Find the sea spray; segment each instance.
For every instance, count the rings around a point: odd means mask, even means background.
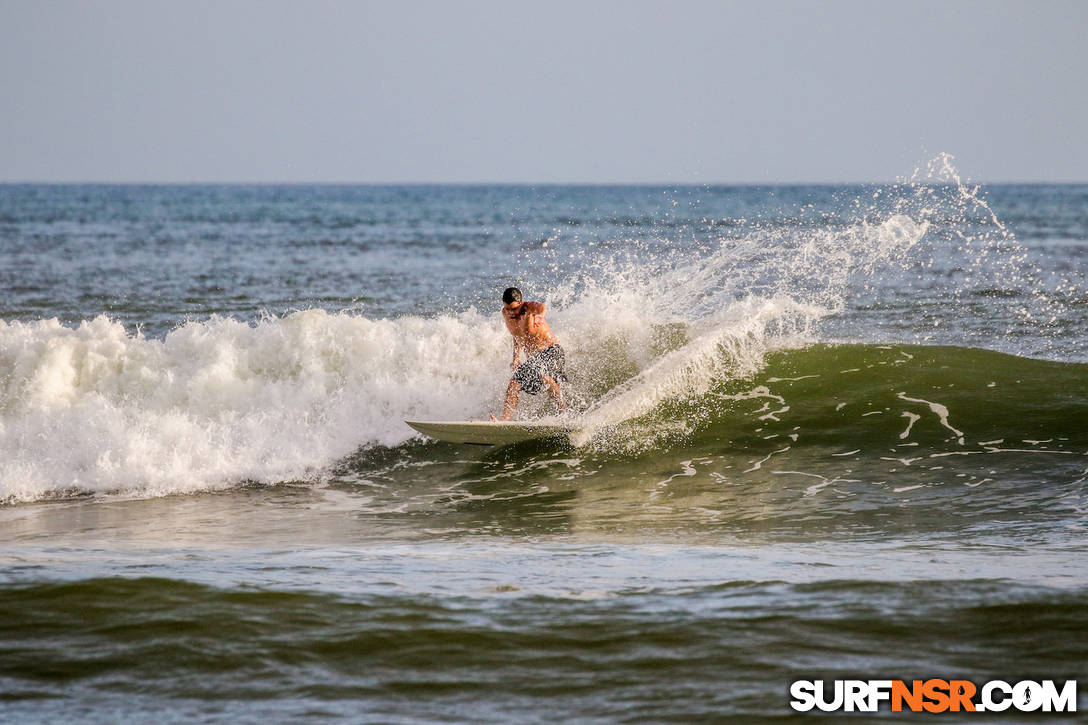
[[[716,250],[682,262],[671,255],[654,265],[609,266],[609,276],[583,283],[581,297],[570,304],[564,321],[606,313],[634,332],[624,338],[637,344],[645,354],[647,330],[673,322],[685,331],[684,344],[640,365],[638,373],[594,402],[585,413],[583,430],[573,439],[583,445],[604,429],[608,445],[616,445],[614,426],[647,413],[666,401],[700,396],[722,378],[749,375],[759,369],[766,351],[813,342],[818,321],[842,309],[850,279],[903,256],[925,235],[928,225],[897,213],[882,223],[859,222],[843,229],[824,230],[803,234],[756,230],[739,240],[723,239]],[[625,445],[641,448],[654,439],[647,425],[633,438],[628,434]],[[591,363],[599,368],[614,366],[614,352]],[[640,351],[631,348],[627,354],[636,359]]]

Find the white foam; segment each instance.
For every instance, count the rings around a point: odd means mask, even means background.
[[[0,322],[0,367],[8,371],[0,389],[0,500],[29,500],[57,493],[117,491],[157,495],[215,488],[243,480],[276,481],[303,478],[365,443],[397,444],[411,435],[402,419],[422,415],[453,418],[483,415],[505,370],[506,348],[501,327],[469,310],[457,317],[380,319],[311,310],[251,325],[225,318],[188,323],[159,340],[147,339],[102,316],[69,329],[52,320],[28,324]]]

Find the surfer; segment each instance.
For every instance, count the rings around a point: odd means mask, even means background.
[[[542,302],[523,301],[521,290],[515,287],[505,289],[502,298],[503,304],[502,315],[513,338],[513,357],[510,367],[514,371],[507,388],[502,419],[510,420],[517,406],[520,391],[535,395],[547,388],[561,412],[567,407],[558,382],[567,380],[565,373],[565,353],[544,318],[546,307]],[[520,354],[523,347],[528,358],[522,363]]]

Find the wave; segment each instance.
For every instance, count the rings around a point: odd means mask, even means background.
[[[71,329],[56,322],[0,323],[0,363],[8,372],[0,387],[0,496],[9,501],[110,492],[151,496],[224,488],[242,481],[273,482],[306,479],[365,445],[398,446],[412,437],[402,420],[412,417],[479,418],[500,405],[509,345],[496,319],[469,310],[457,317],[381,319],[311,310],[250,325],[227,318],[188,323],[159,340],[147,339],[102,316]],[[969,348],[886,345],[813,345],[803,328],[816,312],[783,300],[747,300],[702,326],[640,325],[635,329],[655,339],[631,341],[619,325],[608,356],[590,356],[602,343],[588,334],[599,320],[569,318],[572,346],[576,389],[583,400],[585,433],[576,443],[625,455],[685,441],[726,441],[739,454],[812,445],[916,455],[900,446],[923,445],[926,451],[1018,448],[1074,452],[1088,429],[1088,365],[1034,360]],[[645,364],[636,355],[656,351]]]

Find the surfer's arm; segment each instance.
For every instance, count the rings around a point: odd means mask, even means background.
[[[520,345],[516,337],[513,343],[513,356],[512,361],[510,365],[511,369],[515,369],[520,363]]]

